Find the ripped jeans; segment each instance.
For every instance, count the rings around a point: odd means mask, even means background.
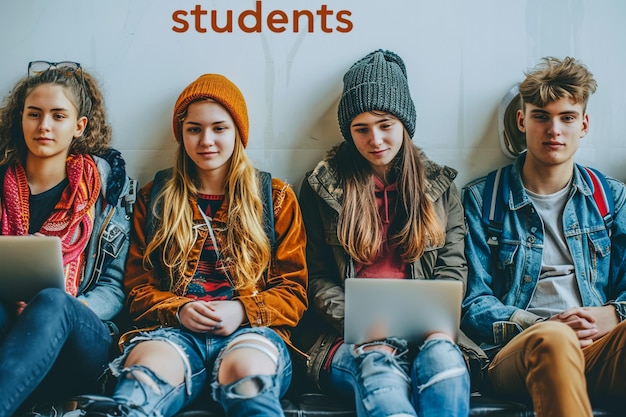
[[[415,416],[424,417],[464,417],[469,415],[470,383],[469,375],[460,350],[456,345],[446,340],[438,339],[429,340],[420,346],[418,354],[411,363],[406,341],[391,338],[381,342],[374,342],[362,345],[356,349],[354,344],[344,344],[339,347],[332,360],[331,370],[329,378],[331,389],[340,395],[355,397],[357,417]],[[396,349],[394,354],[376,350],[363,350],[371,344],[385,344]]]
[[[285,343],[275,331],[267,327],[240,328],[229,336],[223,337],[202,333],[194,333],[184,329],[172,328],[164,328],[142,333],[132,339],[122,356],[113,361],[110,366],[114,374],[120,376],[112,398],[117,402],[131,406],[131,416],[167,417],[172,416],[198,398],[210,384],[212,401],[208,406],[217,407],[221,406],[227,416],[246,416],[250,415],[277,416],[284,416],[280,399],[286,392],[291,381],[292,373],[291,360]],[[278,351],[276,375],[255,375],[244,378],[227,385],[222,385],[217,382],[218,369],[228,344],[235,339],[251,333],[268,338]],[[185,368],[184,382],[177,386],[172,386],[149,369],[138,365],[125,368],[124,363],[129,352],[139,343],[148,340],[160,340],[168,342],[181,352]],[[237,394],[237,385],[254,378],[262,387],[259,393],[253,397]],[[161,393],[155,393],[152,388],[126,375],[137,371],[145,372],[158,386]]]

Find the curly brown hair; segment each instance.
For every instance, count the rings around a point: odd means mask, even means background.
[[[69,150],[69,154],[101,154],[109,149],[112,135],[111,127],[107,122],[103,96],[94,78],[80,67],[76,72],[61,71],[53,68],[34,76],[29,76],[22,78],[5,98],[0,111],[0,165],[10,164],[18,159],[24,161],[27,151],[21,123],[25,100],[35,87],[44,84],[53,84],[65,87],[68,97],[75,107],[79,118],[85,116],[88,120],[87,125],[81,136],[73,140]]]

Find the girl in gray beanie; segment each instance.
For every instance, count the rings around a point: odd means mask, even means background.
[[[302,182],[300,199],[307,235],[307,262],[309,269],[309,292],[311,320],[319,322],[310,328],[318,333],[317,341],[303,330],[300,347],[308,353],[307,372],[318,387],[331,393],[355,399],[358,416],[467,416],[469,412],[470,379],[463,356],[452,335],[442,332],[424,335],[418,346],[391,335],[356,345],[343,342],[344,316],[344,280],[355,278],[444,279],[466,282],[467,270],[464,249],[465,230],[462,207],[454,183],[456,170],[433,163],[412,142],[415,126],[416,112],[409,90],[405,65],[398,54],[378,49],[353,64],[344,77],[344,86],[338,109],[338,120],[344,142],[332,148]],[[467,340],[461,333],[458,340]]]

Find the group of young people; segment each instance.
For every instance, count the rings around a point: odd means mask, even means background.
[[[280,400],[292,381],[292,361],[305,364],[311,382],[330,395],[354,399],[358,416],[468,416],[471,387],[468,356],[486,358],[480,383],[485,391],[532,402],[537,416],[591,416],[591,400],[617,401],[626,385],[626,279],[626,188],[620,181],[603,177],[612,208],[608,222],[595,199],[601,184],[590,182],[587,169],[574,162],[575,149],[590,127],[586,104],[597,86],[590,71],[576,59],[547,57],[520,82],[521,109],[516,113],[518,129],[525,133],[527,149],[510,168],[498,240],[483,219],[486,177],[469,183],[460,195],[454,183],[457,171],[431,161],[413,142],[417,119],[403,60],[390,50],[376,50],[354,63],[345,74],[337,118],[343,139],[304,177],[298,197],[290,186],[253,166],[245,151],[249,135],[248,112],[243,94],[227,77],[205,73],[182,90],[174,106],[172,127],[178,146],[173,167],[155,174],[154,180],[141,188],[132,207],[123,157],[110,146],[111,136],[101,92],[92,76],[75,62],[30,62],[27,74],[8,95],[0,112],[0,233],[4,235],[52,234],[62,240],[67,289],[45,289],[30,300],[0,304],[0,417],[36,414],[31,406],[94,391],[109,367],[117,378],[111,399],[84,404],[83,415],[107,414],[140,417],[172,416],[195,401],[222,410],[226,416],[283,416]],[[383,276],[394,279],[441,279],[462,281],[466,286],[460,334],[432,333],[418,347],[395,336],[358,345],[343,343],[345,279]],[[112,320],[124,310],[134,321],[132,329],[120,335],[118,352]]]

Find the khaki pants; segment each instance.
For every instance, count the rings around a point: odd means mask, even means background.
[[[487,378],[495,393],[514,398],[523,397],[526,392],[530,395],[537,417],[553,417],[592,416],[589,396],[623,400],[626,387],[626,321],[621,323],[605,336],[584,349],[580,348],[578,340],[573,330],[565,324],[548,321],[531,326],[513,339],[496,355],[489,368]]]

